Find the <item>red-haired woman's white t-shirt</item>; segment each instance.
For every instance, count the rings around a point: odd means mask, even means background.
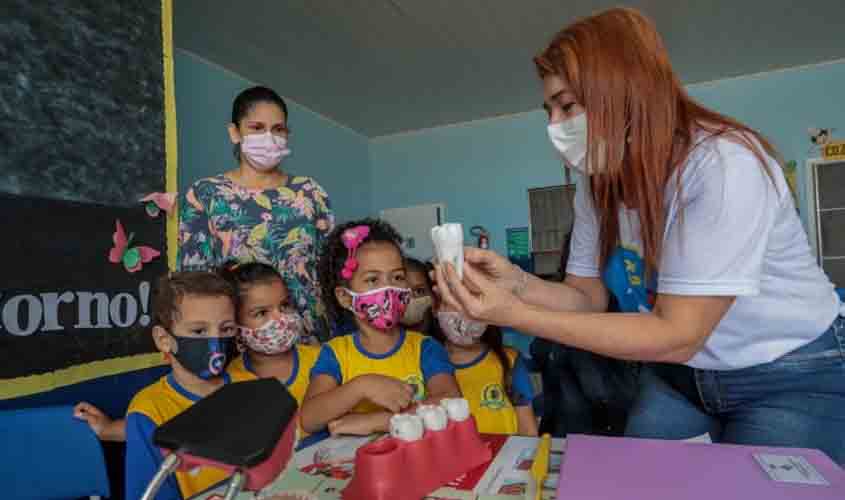
[[[735,296],[736,300],[700,351],[686,364],[699,369],[737,369],[769,362],[814,340],[827,330],[838,314],[845,313],[832,284],[815,260],[781,169],[775,160],[768,158],[768,175],[751,151],[735,141],[723,138],[708,138],[694,149],[684,168],[679,196],[674,194],[674,181],[670,181],[666,198],[667,224],[657,278],[657,294],[694,296]],[[588,178],[578,179],[575,201],[575,220],[567,273],[583,277],[599,277],[598,218],[591,200]],[[642,249],[637,211],[623,209],[620,213],[620,245],[629,250]],[[683,218],[678,216],[683,206]]]

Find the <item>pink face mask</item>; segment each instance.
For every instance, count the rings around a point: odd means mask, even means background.
[[[379,330],[388,330],[398,325],[410,300],[411,292],[408,288],[385,287],[363,293],[358,293],[345,289],[352,297],[352,310],[357,317]]]
[[[240,340],[245,347],[256,352],[271,355],[280,354],[289,351],[303,333],[303,324],[302,319],[297,312],[286,312],[281,314],[279,318],[270,320],[259,328],[253,329],[240,327]]]
[[[252,134],[243,136],[241,144],[241,151],[247,158],[252,165],[258,170],[265,171],[275,168],[280,162],[282,158],[291,154],[291,150],[287,147],[287,137],[275,135],[269,132],[258,134]]]

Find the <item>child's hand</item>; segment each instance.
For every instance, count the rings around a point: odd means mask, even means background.
[[[369,435],[378,432],[386,432],[389,424],[390,414],[386,412],[375,412],[377,413],[361,414],[351,413],[329,423],[328,428],[331,436],[344,435]]]
[[[403,409],[409,406],[413,400],[415,391],[412,386],[394,378],[381,375],[372,374],[360,376],[364,395],[369,400],[393,413],[398,413]]]
[[[125,430],[122,420],[113,420],[96,407],[86,402],[81,402],[74,407],[74,417],[86,421],[92,429],[99,439],[106,441],[125,441]]]

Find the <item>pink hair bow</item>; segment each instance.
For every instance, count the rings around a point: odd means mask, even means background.
[[[367,237],[370,232],[369,226],[364,225],[360,225],[348,229],[344,231],[341,237],[344,245],[348,251],[348,256],[341,271],[341,275],[344,279],[348,280],[352,278],[353,274],[358,267],[358,262],[356,258],[357,249]]]

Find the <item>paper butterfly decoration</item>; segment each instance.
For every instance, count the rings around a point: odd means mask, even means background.
[[[132,247],[133,233],[127,238],[120,220],[116,220],[116,230],[113,236],[114,247],[109,251],[109,261],[112,263],[122,263],[128,272],[133,273],[141,269],[144,263],[147,263],[160,255],[159,251],[147,246],[142,246]]]
[[[169,214],[174,205],[177,194],[175,193],[164,193],[156,192],[150,194],[139,200],[141,202],[145,204],[145,210],[150,217],[156,217],[163,211]]]

